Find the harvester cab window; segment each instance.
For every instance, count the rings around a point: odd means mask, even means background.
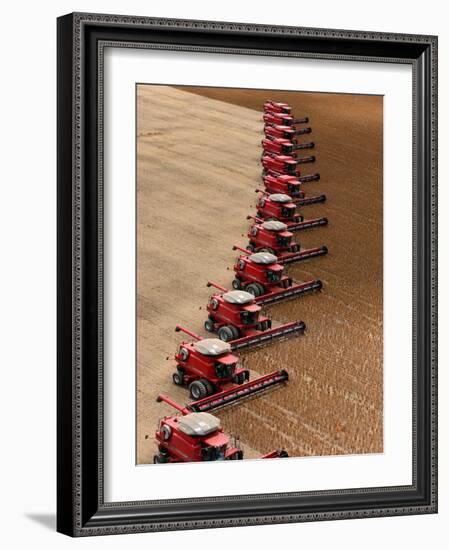
[[[258,312],[242,311],[241,310],[240,315],[242,324],[247,325],[255,324],[257,321]]]
[[[293,145],[283,145],[283,153],[286,154],[291,154],[293,151]]]
[[[295,208],[294,206],[283,206],[281,212],[282,212],[282,216],[287,218],[291,218],[294,216]]]
[[[220,447],[216,447],[216,460],[225,460],[226,446],[222,446]]]
[[[201,449],[201,456],[203,461],[207,461],[224,460],[225,458],[226,446],[216,447],[210,446],[206,446]]]
[[[235,370],[236,364],[224,364],[219,361],[215,363],[215,372],[217,377],[220,378],[228,378],[232,376]]]
[[[267,280],[270,282],[275,282],[280,280],[281,276],[281,272],[279,271],[267,270],[266,274],[267,276]]]
[[[279,246],[286,247],[290,245],[291,240],[291,236],[285,236],[277,235],[277,241],[279,245]]]
[[[296,172],[296,163],[292,162],[285,162],[285,169],[288,174],[295,174]]]

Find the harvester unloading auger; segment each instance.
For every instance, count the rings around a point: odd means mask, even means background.
[[[166,463],[194,462],[228,460],[240,460],[244,458],[244,453],[237,438],[224,433],[219,419],[211,414],[203,411],[195,412],[187,406],[183,407],[165,395],[160,393],[156,400],[168,404],[180,413],[166,416],[160,420],[155,436],[158,443],[158,451],[153,460],[155,464]],[[281,458],[288,457],[288,453],[282,449],[276,449],[260,456],[260,458]],[[216,409],[212,405],[209,410]]]

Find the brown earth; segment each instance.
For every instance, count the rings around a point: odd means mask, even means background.
[[[289,267],[289,273],[297,282],[320,277],[325,287],[321,293],[269,307],[269,314],[277,321],[305,320],[307,334],[245,355],[253,376],[286,367],[291,377],[288,384],[263,396],[216,413],[228,433],[239,434],[248,458],[281,446],[294,456],[383,452],[382,289],[382,97],[374,96],[202,88],[179,88],[144,85],[138,87],[137,96],[138,318],[137,463],[149,463],[155,451],[154,432],[159,418],[173,411],[168,406],[154,402],[157,394],[164,391],[181,403],[188,402],[188,392],[171,384],[173,361],[164,359],[175,351],[182,337],[173,328],[179,322],[204,335],[204,308],[211,291],[204,286],[208,278],[229,286],[232,279],[233,243],[245,244],[246,216],[256,200],[253,190],[260,182],[261,107],[266,97],[291,103],[297,116],[310,116],[317,163],[305,166],[304,173],[320,171],[321,181],[303,186],[309,194],[326,193],[327,203],[303,208],[305,218],[327,215],[330,226],[297,234],[297,238],[303,246],[328,245],[329,255]]]

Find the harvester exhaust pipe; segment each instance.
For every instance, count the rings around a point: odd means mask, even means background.
[[[200,336],[193,332],[179,325],[176,325],[175,327],[175,331],[177,332],[181,331],[198,341],[202,339]]]
[[[209,287],[214,287],[223,292],[228,292],[228,290],[227,288],[222,286],[217,283],[212,281],[208,281],[206,286]]]
[[[179,411],[184,415],[189,414],[191,411],[187,408],[180,405],[164,394],[159,394],[156,399],[157,402],[164,402],[171,406],[175,409]]]

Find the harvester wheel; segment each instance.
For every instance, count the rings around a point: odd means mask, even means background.
[[[239,279],[235,278],[232,282],[232,285],[233,289],[238,290],[240,290],[242,287],[241,281]]]
[[[214,330],[214,323],[212,319],[208,318],[205,322],[204,324],[205,330],[209,332],[213,332]]]
[[[189,387],[190,394],[191,398],[195,400],[196,401],[206,397],[207,393],[207,388],[203,381],[199,380],[196,380],[191,383]]]
[[[242,450],[238,450],[237,452],[233,454],[230,458],[232,460],[239,460],[243,459],[243,452]]]
[[[238,328],[232,325],[230,325],[230,328],[233,334],[233,339],[237,339],[238,338],[240,334]]]
[[[234,328],[230,326],[222,326],[218,331],[218,335],[220,339],[226,342],[230,341],[236,338],[235,333],[232,329]]]
[[[244,373],[240,373],[234,377],[234,382],[239,385],[243,384],[245,381],[245,375]]]
[[[156,464],[163,464],[169,462],[169,455],[166,451],[165,453],[159,453],[158,455],[154,455],[153,462]]]
[[[265,291],[265,290],[262,284],[258,283],[255,283],[255,284],[257,287],[259,292],[259,296],[263,295]]]
[[[250,252],[254,252],[255,250],[255,246],[251,243],[250,243],[246,246],[246,250]]]
[[[201,379],[201,381],[205,386],[207,390],[207,395],[211,395],[215,393],[215,390],[213,385],[209,380],[205,379]]]
[[[184,382],[184,377],[182,373],[178,371],[174,373],[173,372],[172,378],[175,385],[182,386]]]
[[[254,296],[256,297],[260,296],[260,290],[257,284],[258,283],[251,283],[246,287],[246,291],[250,293]]]

